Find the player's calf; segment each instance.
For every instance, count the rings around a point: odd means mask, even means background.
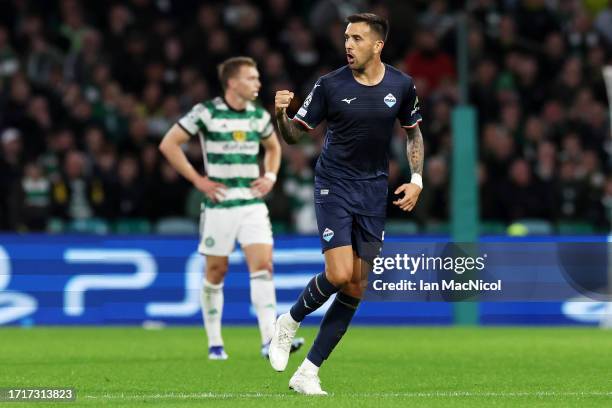
[[[261,335],[261,344],[266,345],[271,341],[274,331],[274,325],[276,318],[276,299],[274,283],[271,274],[269,270],[259,270],[250,274],[250,295],[252,304],[256,314]]]
[[[323,305],[331,296],[339,290],[339,288],[330,282],[327,277],[325,272],[324,272],[317,275],[311,279],[290,310],[290,314],[295,322],[300,322],[309,314],[313,312]]]

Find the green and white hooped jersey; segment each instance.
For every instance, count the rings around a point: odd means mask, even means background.
[[[270,136],[274,132],[270,114],[263,108],[250,102],[244,111],[236,111],[230,108],[221,97],[194,105],[189,113],[179,119],[178,124],[192,136],[198,135],[201,143],[206,172],[211,180],[222,183],[228,187],[225,196],[221,201],[214,203],[205,198],[206,208],[228,208],[262,202],[263,200],[254,196],[250,188],[251,183],[260,175],[258,160],[260,141]]]

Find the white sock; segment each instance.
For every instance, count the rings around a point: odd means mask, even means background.
[[[318,374],[319,368],[319,367],[306,358],[305,359],[300,366],[300,370],[306,371],[310,373]]]
[[[250,274],[250,293],[251,301],[256,313],[260,330],[262,344],[266,344],[272,339],[274,332],[274,326],[276,318],[276,299],[274,283],[270,272],[266,270],[261,270]]]
[[[213,284],[204,279],[201,295],[202,312],[204,324],[208,339],[208,346],[222,346],[223,342],[221,334],[221,322],[224,299],[223,292],[223,282],[217,284]]]

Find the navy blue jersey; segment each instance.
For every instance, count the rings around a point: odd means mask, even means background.
[[[322,120],[327,120],[327,130],[324,145],[315,170],[315,194],[332,195],[350,206],[355,212],[366,215],[384,215],[386,208],[387,185],[390,143],[396,118],[403,127],[414,127],[421,119],[418,99],[412,78],[385,63],[385,73],[381,82],[373,87],[357,83],[350,68],[345,66],[319,79],[293,119],[309,129],[314,129]]]

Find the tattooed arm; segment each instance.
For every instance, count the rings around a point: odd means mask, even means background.
[[[285,141],[289,144],[294,144],[298,142],[301,137],[307,133],[299,124],[289,119],[286,113],[286,110],[295,94],[292,92],[283,90],[281,91],[277,91],[275,97],[275,114],[279,130],[279,132]]]
[[[393,202],[393,203],[405,211],[411,211],[414,207],[423,188],[422,179],[424,160],[424,146],[422,134],[417,123],[413,128],[405,128],[407,135],[407,157],[412,175],[411,182],[404,184],[396,189],[395,194],[399,194],[403,192],[404,196]]]
[[[285,110],[283,108],[282,112],[276,112],[276,118],[279,132],[285,141],[289,144],[294,144],[298,142],[307,132],[299,124],[288,118]]]
[[[413,175],[417,174],[421,176],[423,172],[424,156],[424,147],[422,134],[418,125],[417,125],[412,128],[406,128],[407,138],[407,158],[410,166],[411,172]]]

